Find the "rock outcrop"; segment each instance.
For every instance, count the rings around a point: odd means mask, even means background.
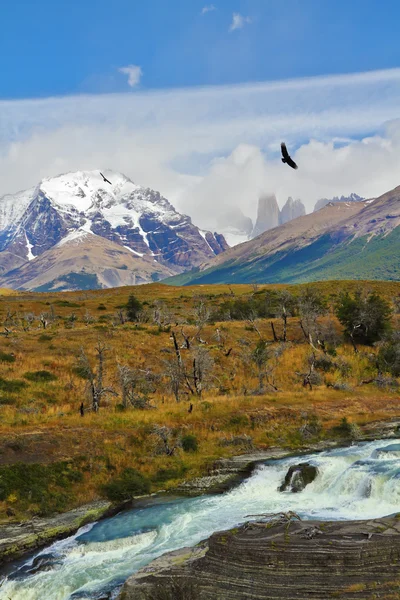
[[[364,202],[366,199],[354,193],[352,193],[348,196],[339,196],[341,197],[336,196],[330,199],[325,198],[319,199],[316,203],[314,207],[314,213],[330,203],[334,203],[333,204],[341,202],[341,203],[358,202]]]
[[[278,226],[279,224],[279,215],[280,215],[278,203],[275,194],[265,195],[260,197],[258,203],[258,209],[256,222],[250,237],[254,238],[268,230]]]
[[[306,210],[304,205],[300,199],[296,199],[295,202],[292,197],[289,197],[280,212],[279,219],[279,223],[280,225],[290,221],[294,219],[306,215]]]
[[[318,470],[317,467],[308,463],[301,463],[296,465],[292,465],[289,469],[282,484],[279,488],[280,492],[289,491],[293,493],[301,492],[306,486],[314,481],[318,474]]]
[[[12,560],[23,554],[59,539],[64,538],[76,532],[79,528],[87,523],[93,522],[99,519],[113,514],[111,502],[105,501],[98,501],[90,504],[79,507],[70,511],[47,518],[35,518],[30,521],[23,523],[11,523],[8,525],[3,525],[0,530],[0,563],[8,560]],[[35,567],[41,567],[38,562]]]
[[[120,600],[144,600],[150,598],[177,598],[177,588],[181,589],[179,597],[191,600],[242,600],[246,598],[261,600],[289,599],[294,600],[325,600],[329,598],[352,599],[397,598],[400,590],[399,568],[400,564],[400,518],[398,516],[372,520],[348,522],[290,521],[274,523],[270,522],[252,522],[232,530],[213,534],[209,540],[201,543],[194,548],[188,548],[162,556],[127,580],[120,595]],[[175,595],[168,595],[170,586],[175,588]],[[161,589],[164,595],[157,595]]]

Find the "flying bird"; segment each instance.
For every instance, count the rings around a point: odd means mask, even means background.
[[[100,174],[102,177],[104,181],[105,182],[109,183],[111,186],[112,184],[100,171]]]
[[[281,143],[282,161],[282,162],[287,164],[294,169],[298,169],[297,165],[290,156],[287,150],[285,143]]]

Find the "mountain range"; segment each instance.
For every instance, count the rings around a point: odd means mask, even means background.
[[[111,181],[111,185],[104,181],[99,171],[78,171],[43,180],[34,188],[0,198],[0,280],[3,287],[41,291],[108,287],[156,281],[195,267],[226,250],[228,245],[222,235],[202,230],[194,225],[189,217],[176,211],[169,201],[153,190],[139,186],[120,173],[104,171],[105,177]]]
[[[166,280],[172,285],[219,283],[293,283],[332,279],[377,279],[400,280],[400,186],[375,199],[365,200],[353,197],[345,201],[331,201],[315,212],[295,219],[265,232],[254,239],[227,250],[224,254],[207,261],[190,273]]]

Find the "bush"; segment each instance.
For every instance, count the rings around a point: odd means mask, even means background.
[[[51,341],[53,338],[53,336],[46,334],[42,334],[38,337],[38,341],[43,342]]]
[[[0,362],[4,362],[11,363],[15,362],[16,358],[15,357],[13,354],[6,353],[2,351],[0,351]]]
[[[186,434],[188,435],[184,435],[181,439],[181,443],[182,447],[185,452],[197,452],[198,450],[198,441],[196,436],[192,434]]]
[[[396,333],[393,337],[386,341],[380,348],[378,354],[378,366],[380,370],[386,372],[390,373],[394,377],[400,377],[400,334]]]
[[[21,380],[7,380],[1,377],[0,378],[0,391],[2,391],[10,393],[17,393],[27,386],[27,383]]]
[[[31,372],[27,372],[23,375],[25,379],[27,379],[30,381],[38,383],[45,382],[53,381],[57,380],[57,376],[50,372],[45,370],[38,370],[40,371]]]
[[[159,469],[155,475],[154,480],[156,483],[160,483],[165,482],[169,480],[178,479],[184,476],[187,471],[187,465],[181,464],[175,467]]]
[[[375,291],[363,297],[359,290],[352,296],[348,293],[341,294],[337,303],[335,311],[338,319],[343,326],[346,336],[355,343],[370,345],[382,339],[391,328],[390,318],[391,316],[391,309],[389,304],[380,296]]]
[[[132,294],[131,294],[128,299],[126,306],[127,319],[130,321],[137,321],[138,317],[139,314],[142,309],[142,303]]]
[[[354,423],[349,422],[345,416],[339,425],[333,428],[334,432],[341,436],[348,437],[352,439],[357,438],[360,434],[360,429],[358,425]]]
[[[103,491],[109,500],[115,502],[122,502],[128,500],[137,495],[141,495],[149,493],[150,489],[150,481],[138,471],[132,468],[127,468],[122,473],[120,477],[111,481],[103,486]]]

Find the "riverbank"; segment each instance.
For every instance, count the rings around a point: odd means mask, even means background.
[[[207,476],[186,481],[167,493],[161,491],[157,494],[134,498],[130,501],[122,504],[115,504],[105,501],[99,501],[85,505],[71,511],[47,518],[37,518],[21,523],[13,523],[0,526],[0,559],[1,563],[15,559],[58,540],[74,534],[83,525],[109,517],[125,509],[145,507],[151,504],[171,498],[175,495],[184,496],[198,496],[204,494],[216,494],[223,493],[239,484],[243,479],[250,475],[256,466],[264,461],[326,450],[349,444],[353,441],[370,441],[376,439],[394,438],[399,437],[400,418],[387,421],[378,421],[365,425],[356,440],[343,439],[327,440],[313,444],[305,445],[300,449],[295,451],[277,447],[262,451],[249,453],[217,460]]]

